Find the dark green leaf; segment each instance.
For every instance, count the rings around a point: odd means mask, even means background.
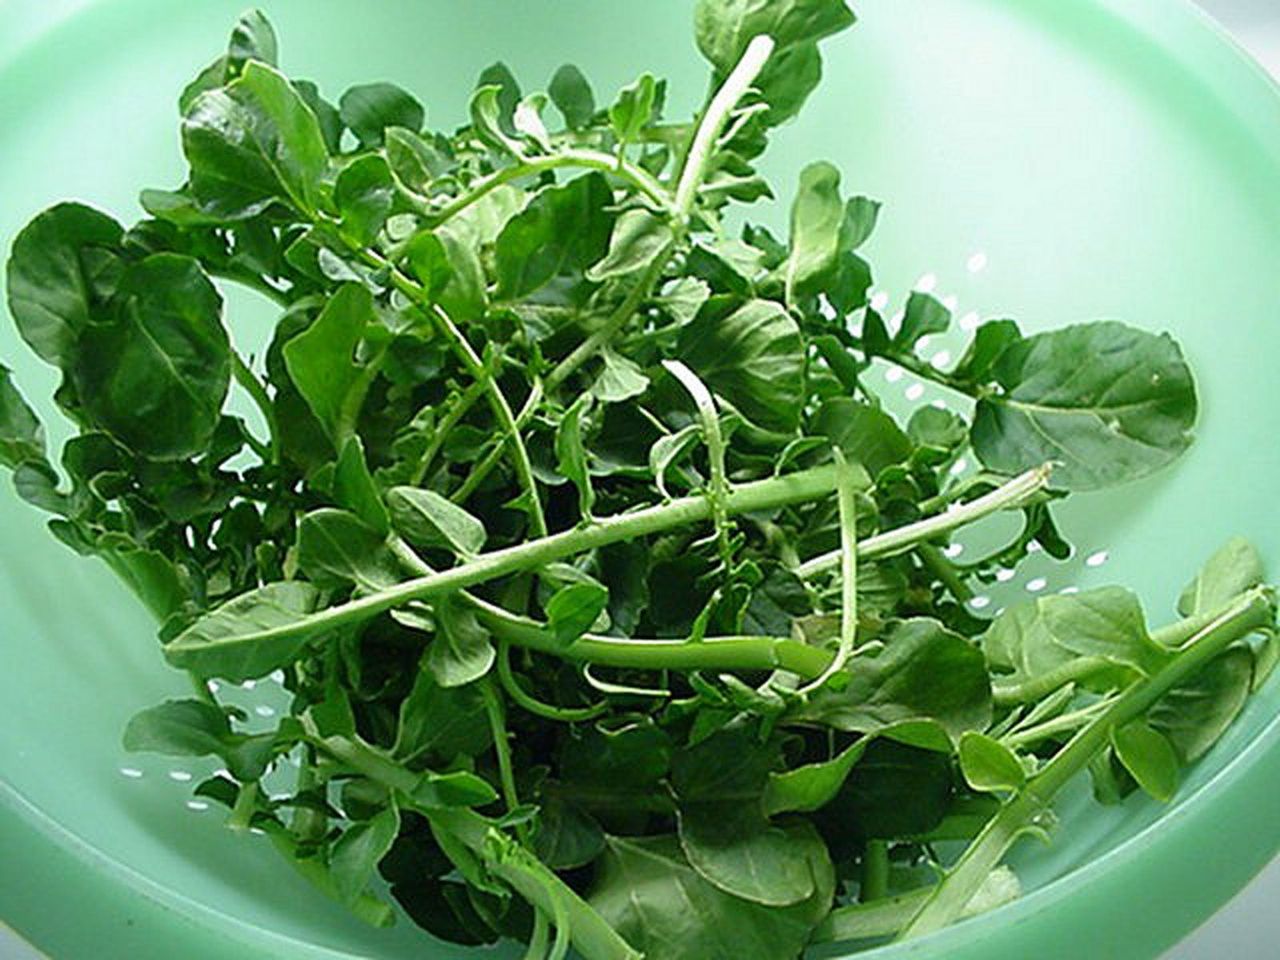
[[[28,461],[43,462],[45,457],[44,433],[41,423],[12,382],[9,369],[0,364],[0,465],[13,469]]]
[[[375,147],[383,145],[385,128],[398,127],[416,132],[421,129],[425,121],[425,110],[418,100],[400,87],[390,83],[380,82],[353,86],[342,95],[339,102],[339,110],[342,121],[353,132],[363,147]]]
[[[207,211],[232,220],[255,215],[275,200],[287,201],[305,214],[313,214],[324,206],[322,182],[329,168],[329,153],[317,118],[286,78],[260,61],[247,62],[240,77],[228,86],[203,93],[192,102],[183,121],[183,147],[191,167],[191,188]]]
[[[587,271],[587,277],[596,282],[618,279],[647,268],[672,242],[673,236],[669,222],[644,209],[634,209],[623,212],[614,225],[607,254]]]
[[[354,584],[369,590],[376,590],[393,584],[399,580],[394,561],[386,547],[385,537],[348,511],[324,508],[307,513],[298,525],[297,560],[300,570],[320,587],[339,588]]]
[[[965,731],[985,729],[991,717],[990,683],[981,652],[964,639],[931,620],[919,619],[902,621],[886,639],[884,648],[877,652],[856,654],[846,668],[850,679],[843,689],[835,690],[829,687],[815,693],[808,704],[799,708],[795,720],[821,723],[846,732],[874,733],[901,722],[919,720],[934,720],[956,741]]]
[[[228,68],[232,75],[238,75],[248,60],[256,60],[274,67],[278,61],[278,47],[276,35],[271,24],[263,12],[255,9],[242,14],[233,29],[228,46],[227,59]]]
[[[911,352],[922,337],[944,332],[950,327],[951,312],[933,296],[916,291],[911,294],[905,309],[903,323],[892,341],[896,349],[903,352]]]
[[[590,404],[590,394],[576,401],[563,415],[555,436],[555,448],[558,472],[570,480],[578,491],[580,516],[584,520],[591,518],[595,499],[583,436],[582,420]]]
[[[870,743],[862,759],[856,764],[839,796],[824,812],[838,817],[852,827],[855,833],[865,839],[891,839],[928,833],[942,822],[953,797],[952,759],[946,754],[878,738]]]
[[[342,219],[341,226],[343,233],[360,246],[369,246],[381,230],[393,208],[395,200],[394,182],[386,159],[379,155],[372,154],[355,160],[339,173],[335,186],[335,203]]]
[[[356,823],[346,829],[334,845],[330,856],[329,867],[339,897],[344,903],[352,904],[364,893],[375,874],[378,864],[391,848],[400,829],[400,817],[397,809],[392,806],[384,809],[371,819]]]
[[[543,803],[534,840],[534,849],[541,861],[554,870],[576,869],[594,861],[605,848],[605,835],[598,822],[588,814],[568,802],[552,797]]]
[[[1244,706],[1251,691],[1255,670],[1255,658],[1250,650],[1241,645],[1229,649],[1209,663],[1193,678],[1170,691],[1150,711],[1147,718],[1151,727],[1166,737],[1184,763],[1192,763],[1204,755],[1226,732]]]
[[[854,16],[843,0],[699,0],[695,10],[695,33],[700,51],[722,73],[728,73],[740,58],[750,40],[756,36],[767,34],[777,42],[777,55],[791,47],[815,42],[846,29],[854,23]]]
[[[1003,393],[979,399],[971,432],[975,451],[987,468],[1011,475],[1047,462],[1056,462],[1053,483],[1067,490],[1089,490],[1143,477],[1171,462],[1189,446],[1197,409],[1195,386],[1178,344],[1166,335],[1154,335],[1114,322],[1098,322],[1036,335],[1006,347],[993,369]]]
[[[629,839],[609,837],[589,903],[635,948],[654,960],[773,960],[797,956],[808,941],[812,929],[829,911],[835,881],[829,868],[814,876],[815,893],[805,902],[784,908],[768,907],[728,895],[703,879],[688,863],[675,836]]]
[[[906,462],[914,449],[910,439],[901,429],[891,415],[880,408],[867,405],[846,397],[836,397],[823,403],[814,417],[812,431],[827,438],[851,460],[861,465],[871,477],[875,477],[888,467]]]
[[[354,431],[355,421],[369,386],[371,371],[357,362],[356,351],[368,326],[376,321],[372,299],[368,290],[358,283],[347,283],[338,288],[312,325],[285,344],[283,353],[289,376],[317,418],[337,445],[343,445]]]
[[[607,211],[613,197],[602,174],[590,172],[563,185],[543,188],[522,212],[511,218],[497,239],[494,251],[500,297],[512,299],[529,295],[563,273],[584,271],[603,257],[609,248],[613,217]]]
[[[770,301],[758,300],[747,303],[725,318],[701,317],[681,329],[677,353],[714,392],[725,398],[749,420],[767,429],[783,432],[793,431],[798,424],[805,396],[805,357],[799,329],[795,322],[781,306]]]
[[[123,735],[123,747],[130,752],[149,752],[172,756],[202,756],[215,755],[221,752],[225,741],[231,734],[231,728],[226,714],[218,707],[212,704],[194,700],[171,700],[140,712],[130,720]]]
[[[567,127],[575,130],[583,128],[589,124],[596,109],[595,100],[589,83],[578,68],[570,64],[565,64],[558,69],[552,78],[548,90],[551,100],[564,116]]]
[[[831,163],[817,161],[801,171],[799,187],[791,209],[790,222],[790,255],[787,265],[786,281],[788,290],[798,296],[805,296],[817,291],[832,271],[839,251],[845,212],[840,196],[840,173]]]
[[[394,756],[407,761],[428,754],[442,755],[448,761],[457,755],[468,756],[479,754],[490,746],[491,735],[482,696],[476,686],[443,687],[437,681],[425,662],[416,673],[412,690],[401,704],[394,750]]]
[[[114,276],[120,268],[115,262],[123,228],[111,218],[79,203],[62,203],[36,216],[16,237],[7,266],[7,294],[9,307],[22,337],[37,355],[47,362],[65,368],[74,360],[79,338],[103,303],[114,291]]]
[[[447,225],[434,231],[422,231],[409,242],[407,252],[413,272],[427,290],[432,300],[440,304],[451,317],[468,318],[481,314],[487,301],[486,283],[482,267],[473,244],[466,231],[452,228]]]
[[[390,526],[388,511],[383,503],[377,486],[367,466],[362,442],[358,436],[352,436],[342,448],[335,466],[333,481],[333,496],[336,503],[354,513],[369,527],[384,537],[389,532]]]
[[[860,739],[831,759],[805,765],[780,773],[770,773],[763,801],[765,812],[770,815],[786,812],[813,812],[827,805],[837,796],[853,768],[861,758],[870,740]]]
[[[992,370],[1005,350],[1022,339],[1018,326],[1013,320],[995,320],[985,322],[977,329],[965,353],[951,375],[962,383],[980,385],[989,382],[993,376]]]
[[[194,457],[205,449],[219,423],[231,376],[230,342],[221,321],[222,298],[194,259],[172,254],[155,254],[130,267],[123,277],[116,314],[111,322],[94,323],[83,331],[75,352],[71,374],[88,418],[131,449],[149,458],[171,460]]]
[[[620,144],[633,142],[653,118],[655,105],[656,87],[655,78],[646,72],[633,83],[622,90],[614,104],[609,107],[608,114],[610,125]]]

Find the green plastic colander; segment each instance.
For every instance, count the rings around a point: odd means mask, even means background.
[[[773,183],[791,184],[803,162],[825,156],[844,169],[848,187],[887,202],[870,254],[891,314],[914,286],[953,302],[962,327],[1006,313],[1034,329],[1108,316],[1177,334],[1198,372],[1203,404],[1199,444],[1173,469],[1148,482],[1072,500],[1061,520],[1080,550],[1064,564],[1040,555],[981,601],[994,610],[1020,596],[1117,580],[1137,587],[1156,622],[1201,559],[1233,532],[1250,535],[1280,574],[1280,409],[1274,373],[1280,338],[1280,101],[1267,78],[1184,0],[865,0],[860,25],[827,45],[827,78],[799,121],[777,135],[766,167]],[[164,667],[146,614],[100,564],[74,558],[7,488],[0,491],[0,916],[56,959],[472,958],[474,951],[436,944],[406,921],[390,932],[364,929],[298,879],[260,836],[233,837],[189,788],[213,767],[124,754],[119,733],[132,712],[185,690],[185,678]],[[1280,679],[1267,686],[1165,809],[1139,796],[1114,809],[1095,805],[1082,782],[1057,805],[1062,821],[1052,848],[1025,842],[1013,859],[1030,893],[1014,904],[921,941],[864,954],[873,959],[1154,958],[1244,884],[1280,847]],[[175,185],[182,177],[175,96],[219,47],[245,0],[0,0],[0,235],[5,245],[29,216],[58,199],[74,197],[132,219],[138,187]],[[335,94],[353,82],[390,78],[422,95],[437,126],[462,121],[466,96],[480,68],[501,57],[532,87],[565,61],[576,61],[602,90],[615,90],[645,68],[672,78],[678,113],[704,90],[705,70],[692,44],[688,0],[264,0],[283,37],[286,67]],[[50,397],[55,377],[24,349],[7,317],[0,325],[0,354],[29,398]],[[227,294],[237,344],[256,352],[267,339],[272,313],[238,289]],[[276,682],[222,693],[264,719],[285,705]],[[884,386],[904,403],[950,399],[907,375]],[[959,342],[934,337],[932,353],[956,352]]]

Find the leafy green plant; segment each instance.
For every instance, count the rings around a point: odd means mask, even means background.
[[[224,53],[181,92],[181,136],[190,175],[178,189],[143,191],[146,217],[129,228],[82,204],[62,203],[36,216],[14,241],[8,268],[9,307],[24,341],[63,376],[53,401],[78,429],[54,465],[38,418],[0,367],[0,462],[66,545],[107,562],[158,619],[164,659],[193,677],[195,696],[142,710],[123,734],[127,749],[216,758],[224,770],[196,791],[227,806],[233,829],[257,828],[317,888],[375,926],[395,920],[387,895],[431,934],[468,945],[515,938],[536,958],[742,960],[798,956],[809,943],[919,935],[1019,895],[1003,855],[1021,835],[1048,831],[1054,793],[1087,769],[1103,801],[1140,790],[1167,801],[1184,771],[1220,738],[1275,660],[1275,608],[1254,548],[1233,539],[1180,595],[1177,621],[1152,630],[1136,597],[1119,587],[1033,600],[983,621],[971,611],[972,585],[1018,563],[1034,545],[1059,558],[1070,551],[1051,514],[1062,495],[1140,478],[1174,460],[1188,446],[1197,406],[1193,377],[1174,340],[1107,321],[1025,336],[1011,320],[984,323],[950,370],[921,360],[920,340],[951,329],[945,305],[916,292],[894,326],[867,303],[872,271],[860,251],[877,224],[879,203],[843,193],[839,170],[819,162],[801,171],[784,240],[753,223],[730,235],[727,212],[774,192],[755,169],[773,128],[796,114],[821,77],[821,42],[854,23],[843,0],[699,0],[696,43],[711,65],[711,93],[690,123],[664,119],[666,83],[645,73],[607,101],[569,64],[530,94],[502,63],[479,76],[467,124],[450,134],[430,129],[420,100],[388,82],[357,85],[330,104],[315,85],[280,72],[275,34],[261,13],[245,14]],[[904,426],[880,403],[866,373],[893,363],[971,400],[972,416],[924,406]],[[252,681],[280,670],[293,700],[290,714],[266,730],[218,700],[209,680]],[[224,321],[226,284],[256,290],[279,314],[264,357],[240,354]],[[944,550],[955,530],[1000,511],[1021,512],[1024,529],[1004,548],[962,566]],[[300,768],[292,793],[261,786],[286,756]],[[954,861],[934,850],[940,840],[970,841]],[[233,393],[257,408],[249,420],[229,413]],[[972,453],[983,469],[968,476],[952,467]]]

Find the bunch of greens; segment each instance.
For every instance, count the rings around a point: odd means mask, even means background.
[[[1138,789],[1168,800],[1183,769],[1219,739],[1275,659],[1274,608],[1254,550],[1238,540],[1213,557],[1178,602],[1179,621],[1151,631],[1135,596],[1120,587],[1041,598],[982,621],[970,612],[971,589],[1038,548],[1060,558],[1070,551],[1049,513],[1057,497],[1147,475],[1186,449],[1197,406],[1192,378],[1175,341],[1108,321],[1026,336],[1009,320],[988,321],[949,371],[920,360],[919,343],[952,323],[944,305],[917,292],[896,324],[869,306],[870,268],[858,251],[877,223],[878,204],[842,194],[838,171],[820,162],[802,171],[785,238],[752,224],[729,236],[725,212],[773,193],[754,167],[774,128],[795,114],[821,78],[820,41],[854,23],[842,0],[699,0],[696,42],[712,66],[711,95],[690,123],[663,120],[666,84],[645,73],[604,106],[572,65],[528,95],[501,63],[482,72],[466,125],[451,134],[427,130],[421,102],[388,82],[356,86],[331,105],[314,84],[279,73],[273,29],[258,12],[240,19],[227,50],[181,93],[182,142],[191,173],[179,190],[143,192],[147,217],[130,228],[75,202],[44,211],[17,236],[8,268],[9,306],[26,343],[64,375],[55,402],[79,428],[54,468],[38,421],[0,367],[0,461],[65,544],[106,561],[160,620],[164,658],[193,676],[196,696],[143,710],[124,733],[129,749],[218,757],[224,769],[196,790],[229,806],[231,827],[264,831],[304,876],[371,924],[392,922],[386,891],[431,934],[465,944],[524,940],[530,957],[705,959],[794,958],[811,942],[918,935],[1018,895],[1002,855],[1022,834],[1048,830],[1054,792],[1086,768],[1104,802]],[[888,362],[952,389],[971,417],[926,405],[901,427],[869,387],[867,370]],[[270,347],[256,362],[233,349],[217,281],[248,286],[279,307]],[[282,671],[291,714],[265,731],[211,694],[209,680],[245,681]],[[961,566],[944,550],[955,529],[1002,509],[1022,512],[1022,531],[1006,547]],[[288,756],[300,764],[296,787],[282,794],[262,782]],[[228,412],[232,384],[259,408],[251,423]],[[943,840],[969,840],[956,861],[938,851]],[[984,467],[968,477],[952,469],[963,454]]]

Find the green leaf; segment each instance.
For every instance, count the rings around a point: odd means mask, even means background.
[[[1012,606],[995,618],[981,641],[984,653],[993,666],[1007,673],[999,679],[1001,684],[1020,684],[1034,681],[1084,658],[1093,658],[1097,668],[1080,681],[1090,688],[1101,691],[1125,686],[1136,673],[1148,673],[1158,668],[1170,654],[1150,639],[1140,604],[1130,591],[1117,587],[1107,587],[1070,595],[1058,595]]]
[[[372,376],[372,370],[357,362],[356,351],[368,327],[377,321],[371,294],[362,284],[346,283],[339,287],[311,326],[284,344],[283,355],[289,376],[336,446],[342,446],[354,432],[355,424]]]
[[[721,74],[727,74],[741,57],[751,39],[759,35],[769,34],[777,42],[775,57],[793,46],[813,43],[846,29],[856,21],[844,0],[699,0],[695,10],[695,32],[699,49]]]
[[[679,836],[686,858],[699,875],[721,891],[754,903],[775,907],[786,907],[807,901],[815,894],[817,877],[831,869],[828,852],[818,833],[808,823],[794,823],[784,827],[769,824],[760,809],[735,802],[682,808],[679,820]]]
[[[445,598],[435,607],[437,630],[424,661],[440,686],[447,688],[463,686],[486,675],[493,665],[496,656],[488,632],[477,620],[472,612],[459,606],[455,601]]]
[[[259,633],[277,628],[291,626],[317,609],[322,595],[312,584],[294,581],[283,581],[263,586],[235,598],[216,608],[164,646],[165,657],[171,665],[207,678],[218,677],[235,682],[262,677],[293,662],[307,641],[306,636],[264,640]]]
[[[624,212],[614,224],[607,254],[587,270],[586,277],[595,282],[603,282],[627,276],[645,269],[668,248],[674,237],[668,221],[644,209],[632,209]]]
[[[1234,537],[1210,557],[1196,577],[1183,591],[1178,600],[1177,611],[1183,616],[1213,613],[1224,607],[1242,593],[1265,582],[1265,573],[1260,555],[1252,543],[1241,537]]]
[[[855,654],[846,669],[849,679],[843,689],[825,688],[815,693],[793,716],[801,722],[818,722],[849,733],[875,733],[905,721],[933,720],[956,741],[967,731],[985,729],[991,718],[990,682],[982,653],[965,639],[928,619],[913,619],[900,622],[886,638],[883,650]]]
[[[568,645],[577,640],[593,626],[607,606],[609,597],[608,591],[598,584],[582,582],[570,584],[558,590],[545,605],[549,627],[559,645]]]
[[[563,415],[555,436],[555,451],[559,473],[570,480],[578,490],[580,515],[583,521],[591,519],[595,498],[582,431],[582,420],[590,406],[590,395],[581,396]]]
[[[909,459],[914,449],[912,441],[901,429],[891,415],[880,408],[871,406],[846,397],[835,397],[824,402],[815,415],[811,431],[827,438],[851,460],[861,465],[871,477],[875,477],[888,467],[904,463]]]
[[[445,773],[426,772],[409,796],[417,807],[429,810],[488,805],[498,799],[498,794],[486,780],[470,772],[461,770]]]
[[[952,372],[952,377],[963,383],[977,385],[985,384],[992,379],[994,367],[1005,350],[1023,339],[1016,322],[1009,320],[985,321],[976,331],[964,355]]]
[[[6,276],[8,304],[19,332],[31,349],[46,362],[65,368],[75,359],[78,340],[105,299],[110,297],[119,268],[116,260],[123,230],[115,220],[81,204],[63,202],[41,213],[23,228],[14,241]]]
[[[477,90],[490,86],[495,88],[494,104],[496,121],[503,133],[514,134],[514,114],[522,96],[518,82],[507,65],[499,61],[487,66],[478,76],[476,86]]]
[[[469,232],[454,225],[447,225],[432,231],[422,231],[411,240],[406,250],[413,272],[426,289],[432,300],[437,303],[452,317],[463,319],[481,315],[488,300],[484,272]]]
[[[650,381],[637,364],[612,350],[607,348],[601,351],[602,370],[590,388],[590,395],[604,403],[619,403],[640,396],[648,389]]]
[[[1244,707],[1252,690],[1255,670],[1255,655],[1244,644],[1229,649],[1210,662],[1191,679],[1172,690],[1153,706],[1147,717],[1149,725],[1168,739],[1183,762],[1189,764],[1199,759],[1224,735]]]
[[[894,348],[902,352],[911,352],[923,337],[944,332],[950,327],[951,312],[931,295],[915,291],[910,295],[904,313],[902,324],[893,339]]]
[[[311,218],[325,206],[322,183],[330,167],[329,151],[315,114],[285,77],[267,65],[257,60],[246,63],[240,77],[224,88],[210,90],[197,97],[186,112],[182,130],[184,151],[191,166],[191,189],[206,211],[231,220],[257,215],[277,199],[290,204]]]
[[[765,813],[770,816],[785,812],[812,812],[822,808],[835,799],[852,770],[863,755],[870,741],[864,738],[858,740],[829,760],[808,764],[783,772],[770,774],[763,802]]]
[[[1167,738],[1141,720],[1112,730],[1111,739],[1117,757],[1146,793],[1162,802],[1169,802],[1176,792],[1180,776],[1180,766],[1176,752]]]
[[[640,718],[624,724],[610,727],[596,726],[574,730],[565,738],[559,758],[561,778],[566,782],[588,786],[606,784],[625,791],[641,790],[657,783],[669,772],[673,751],[670,735],[648,718]]]
[[[882,204],[863,196],[849,198],[846,203],[844,217],[841,228],[840,244],[842,249],[850,252],[858,249],[870,238],[877,224]]]
[[[511,218],[496,241],[494,251],[499,297],[510,299],[525,297],[564,273],[581,273],[601,259],[609,248],[614,216],[606,211],[612,202],[612,194],[603,175],[593,172],[577,178],[563,185],[546,187],[536,194],[522,212]]]
[[[483,523],[464,509],[434,491],[412,487],[395,487],[387,493],[387,501],[395,529],[412,545],[424,548],[443,548],[464,556],[474,556],[483,549],[487,536]]]
[[[358,822],[347,828],[335,843],[330,854],[329,867],[339,897],[343,903],[351,905],[364,893],[375,874],[377,866],[390,850],[400,830],[400,815],[393,805],[384,809],[370,820]]]
[[[390,168],[385,158],[379,155],[373,154],[359,158],[348,165],[338,174],[335,186],[334,200],[341,218],[341,229],[344,235],[360,246],[370,246],[381,231],[395,204],[395,187]]]
[[[677,354],[711,389],[724,398],[752,422],[771,431],[790,432],[797,428],[805,398],[805,355],[799,327],[783,307],[771,301],[755,300],[746,304],[724,318],[701,316],[680,330]]]
[[[576,869],[593,862],[605,848],[605,835],[598,822],[591,816],[574,805],[552,796],[542,803],[534,840],[534,849],[540,860],[554,870]]]
[[[814,875],[814,893],[807,901],[785,908],[769,907],[729,895],[710,884],[690,866],[676,838],[669,835],[643,838],[608,837],[588,903],[636,949],[655,960],[772,960],[799,955],[812,931],[829,910],[835,881],[829,867]]]
[[[411,693],[401,702],[393,755],[407,762],[429,754],[451,760],[456,756],[474,756],[490,748],[491,734],[483,698],[477,686],[445,687],[439,684],[427,662],[430,656],[429,650],[416,673]]]
[[[128,722],[123,735],[123,747],[130,752],[149,752],[172,756],[200,756],[217,755],[222,751],[225,739],[232,733],[227,716],[218,706],[198,700],[171,700],[139,712]]]
[[[654,114],[656,87],[655,77],[648,73],[643,73],[635,82],[623,88],[614,104],[609,107],[608,114],[610,125],[620,144],[624,145],[635,140],[643,129],[651,122]]]
[[[928,833],[941,823],[953,800],[953,760],[948,754],[884,739],[876,739],[870,743],[862,759],[855,766],[836,800],[822,812],[837,819],[845,830],[860,838],[889,840]]]
[[[227,54],[227,67],[232,76],[239,75],[247,61],[255,60],[274,67],[278,61],[278,45],[275,31],[264,13],[257,9],[248,11],[240,16],[231,34]]]
[[[426,120],[425,110],[420,102],[408,92],[391,83],[378,82],[352,86],[339,99],[339,110],[342,121],[356,136],[362,146],[367,148],[381,146],[384,141],[384,131],[390,127],[404,128],[414,132],[421,130]]]
[[[292,84],[301,99],[316,117],[323,137],[326,148],[332,156],[341,153],[341,139],[345,129],[337,108],[323,98],[314,82],[303,80],[293,80]]]
[[[844,207],[840,198],[840,172],[828,162],[816,162],[801,171],[799,187],[790,213],[790,254],[787,264],[786,283],[789,296],[806,296],[818,291],[833,269],[841,246],[841,235],[845,217]]]
[[[1026,773],[1017,755],[999,741],[976,731],[968,731],[960,738],[958,755],[961,770],[970,787],[979,792],[1017,791],[1026,783]]]
[[[139,547],[133,539],[119,533],[108,533],[100,537],[97,544],[99,555],[131,590],[159,622],[163,623],[172,615],[180,611],[188,600],[188,590],[172,561],[159,551]]]
[[[552,101],[562,114],[569,129],[578,130],[588,126],[596,110],[594,95],[588,81],[575,65],[566,64],[558,68],[549,85],[548,92]]]
[[[13,469],[28,461],[45,462],[45,444],[43,428],[39,420],[12,382],[9,369],[0,364],[0,465]]]
[[[435,178],[444,172],[447,167],[447,158],[431,143],[414,131],[399,127],[391,127],[384,130],[384,152],[393,175],[406,188],[424,195]]]
[[[222,298],[194,259],[172,254],[155,254],[128,268],[121,282],[116,312],[111,322],[93,323],[83,331],[75,350],[71,374],[84,409],[92,422],[141,455],[157,460],[178,460],[203,453],[220,422],[231,375],[230,342],[221,321]]]
[[[352,436],[343,446],[335,466],[333,481],[333,495],[336,503],[351,511],[373,530],[385,537],[390,528],[389,516],[376,483],[369,471],[365,457],[363,444],[358,436]]]
[[[353,584],[372,591],[392,585],[399,580],[394,560],[386,546],[385,536],[370,527],[355,515],[344,510],[323,508],[306,514],[298,524],[297,561],[300,570],[317,585],[326,588],[342,588]]]
[[[995,363],[994,375],[1003,392],[978,400],[971,433],[975,452],[987,468],[1011,475],[1047,462],[1056,462],[1053,484],[1067,490],[1089,490],[1141,478],[1169,464],[1189,446],[1197,409],[1195,386],[1178,344],[1167,335],[1154,335],[1114,322],[1097,322],[1040,334],[1007,346]]]

